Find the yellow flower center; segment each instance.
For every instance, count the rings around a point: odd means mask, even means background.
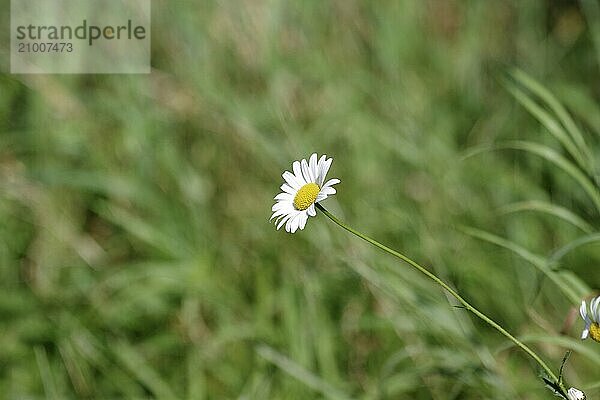
[[[595,322],[591,324],[590,329],[590,337],[594,340],[598,342],[600,342],[600,327],[597,322],[596,324]]]
[[[305,210],[310,207],[310,205],[314,203],[320,191],[320,187],[315,183],[308,183],[301,187],[296,194],[293,200],[294,206],[297,210]]]

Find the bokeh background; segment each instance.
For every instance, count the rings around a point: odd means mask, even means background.
[[[324,206],[354,227],[425,264],[503,326],[532,346],[557,371],[567,348],[574,351],[563,372],[569,385],[585,389],[590,399],[600,394],[600,343],[578,340],[583,325],[575,310],[580,300],[595,294],[600,282],[598,171],[600,120],[600,5],[596,0],[410,1],[307,0],[175,1],[153,1],[151,75],[0,75],[0,397],[11,399],[121,398],[256,399],[552,399],[534,362],[420,275],[335,226],[322,215],[310,220],[305,230],[290,236],[268,224],[272,200],[293,160],[324,153],[335,159],[329,176],[341,178],[337,193]]]

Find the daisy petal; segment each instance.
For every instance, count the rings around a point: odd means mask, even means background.
[[[586,327],[582,332],[581,339],[583,340],[587,339],[587,338],[589,334],[589,327]]]
[[[288,193],[295,196],[296,192],[296,190],[295,190],[287,184],[285,183],[281,185],[280,189],[287,193]]]
[[[291,187],[296,190],[297,190],[302,186],[301,182],[299,182],[295,175],[288,171],[286,171],[281,175],[284,179],[289,185]]]
[[[286,214],[291,211],[290,208],[285,205],[280,205],[278,203],[271,207],[271,211],[273,211],[273,214],[278,214],[276,215],[282,214]],[[277,207],[278,205],[280,206],[278,207]]]
[[[298,230],[302,216],[306,213],[302,212],[295,215],[291,223],[291,233],[295,233]]]
[[[288,193],[281,193],[274,197],[275,200],[286,201],[293,201],[294,196]]]
[[[336,189],[332,187],[325,187],[320,191],[326,195],[332,195],[336,193]]]
[[[286,226],[286,231],[290,233],[294,233],[296,231],[297,227],[297,221],[298,215],[301,213],[297,212],[293,214],[292,214],[291,218],[287,221]],[[295,229],[294,227],[295,225]]]
[[[323,188],[328,187],[337,184],[341,182],[339,179],[335,178],[329,180],[322,186]]]
[[[317,155],[318,154],[314,153],[310,156],[309,163],[309,168],[313,178],[313,182],[317,183],[318,172],[317,167]]]
[[[319,181],[319,185],[322,186],[326,176],[329,170],[332,163],[332,157],[328,159],[324,160],[320,170]]]
[[[317,165],[317,169],[319,173],[319,177],[323,169],[324,164],[327,158],[326,159],[326,155],[322,155],[319,159]]]
[[[278,222],[277,227],[276,229],[279,230],[284,224],[285,223],[290,219],[292,215],[291,214],[287,214]]]
[[[302,184],[303,185],[307,183],[304,179],[302,174],[301,165],[299,161],[294,161],[293,166],[293,170],[294,174],[296,177]]]
[[[274,212],[270,218],[269,221],[271,221],[275,218],[286,214],[287,213],[283,210],[279,210],[275,212]]]
[[[587,310],[586,303],[583,299],[580,308],[580,314],[583,319],[587,322],[589,319],[587,315]]]
[[[282,214],[275,219],[275,224],[278,225],[281,220],[282,219],[287,215],[290,213],[285,213],[283,214]]]
[[[292,201],[279,201],[273,205],[272,210],[274,212],[280,210],[286,211],[290,211],[294,210]]]
[[[304,178],[307,183],[309,182],[313,182],[313,180],[310,174],[309,167],[307,162],[306,159],[302,159],[301,163],[301,167],[303,175]]]
[[[281,202],[276,202],[272,207],[271,211],[274,212],[281,210],[284,208],[284,204]]]
[[[590,310],[590,317],[597,322],[599,322],[598,319],[598,307],[600,303],[600,296],[598,296],[591,301]]]
[[[308,214],[306,213],[302,213],[300,217],[299,223],[299,227],[301,231],[302,230],[305,228],[308,218]]]
[[[310,205],[310,206],[307,210],[307,212],[308,216],[312,216],[312,217],[316,216],[316,211],[314,203]]]

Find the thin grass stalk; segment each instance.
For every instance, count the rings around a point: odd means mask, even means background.
[[[317,202],[316,207],[333,222],[342,228],[369,243],[403,261],[418,270],[436,283],[453,296],[467,310],[471,312],[507,338],[529,355],[560,388],[566,398],[567,392],[563,384],[543,360],[530,348],[511,334],[497,323],[473,306],[451,287],[427,269],[408,257],[386,246],[364,234],[352,228],[341,221]]]

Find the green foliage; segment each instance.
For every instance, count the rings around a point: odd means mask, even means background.
[[[352,0],[287,2],[277,1],[153,2],[153,72],[149,75],[0,75],[0,392],[8,398],[371,399],[480,399],[549,398],[531,361],[498,334],[460,308],[422,276],[340,230],[321,215],[308,221],[307,229],[292,236],[267,224],[284,168],[315,151],[335,158],[330,174],[342,180],[326,207],[356,228],[423,263],[453,285],[469,301],[539,351],[557,372],[566,349],[574,350],[564,370],[566,383],[586,390],[590,399],[599,393],[597,343],[579,341],[578,301],[600,286],[598,134],[598,26],[591,0],[581,4],[528,1],[489,2],[411,1],[360,2]]]

